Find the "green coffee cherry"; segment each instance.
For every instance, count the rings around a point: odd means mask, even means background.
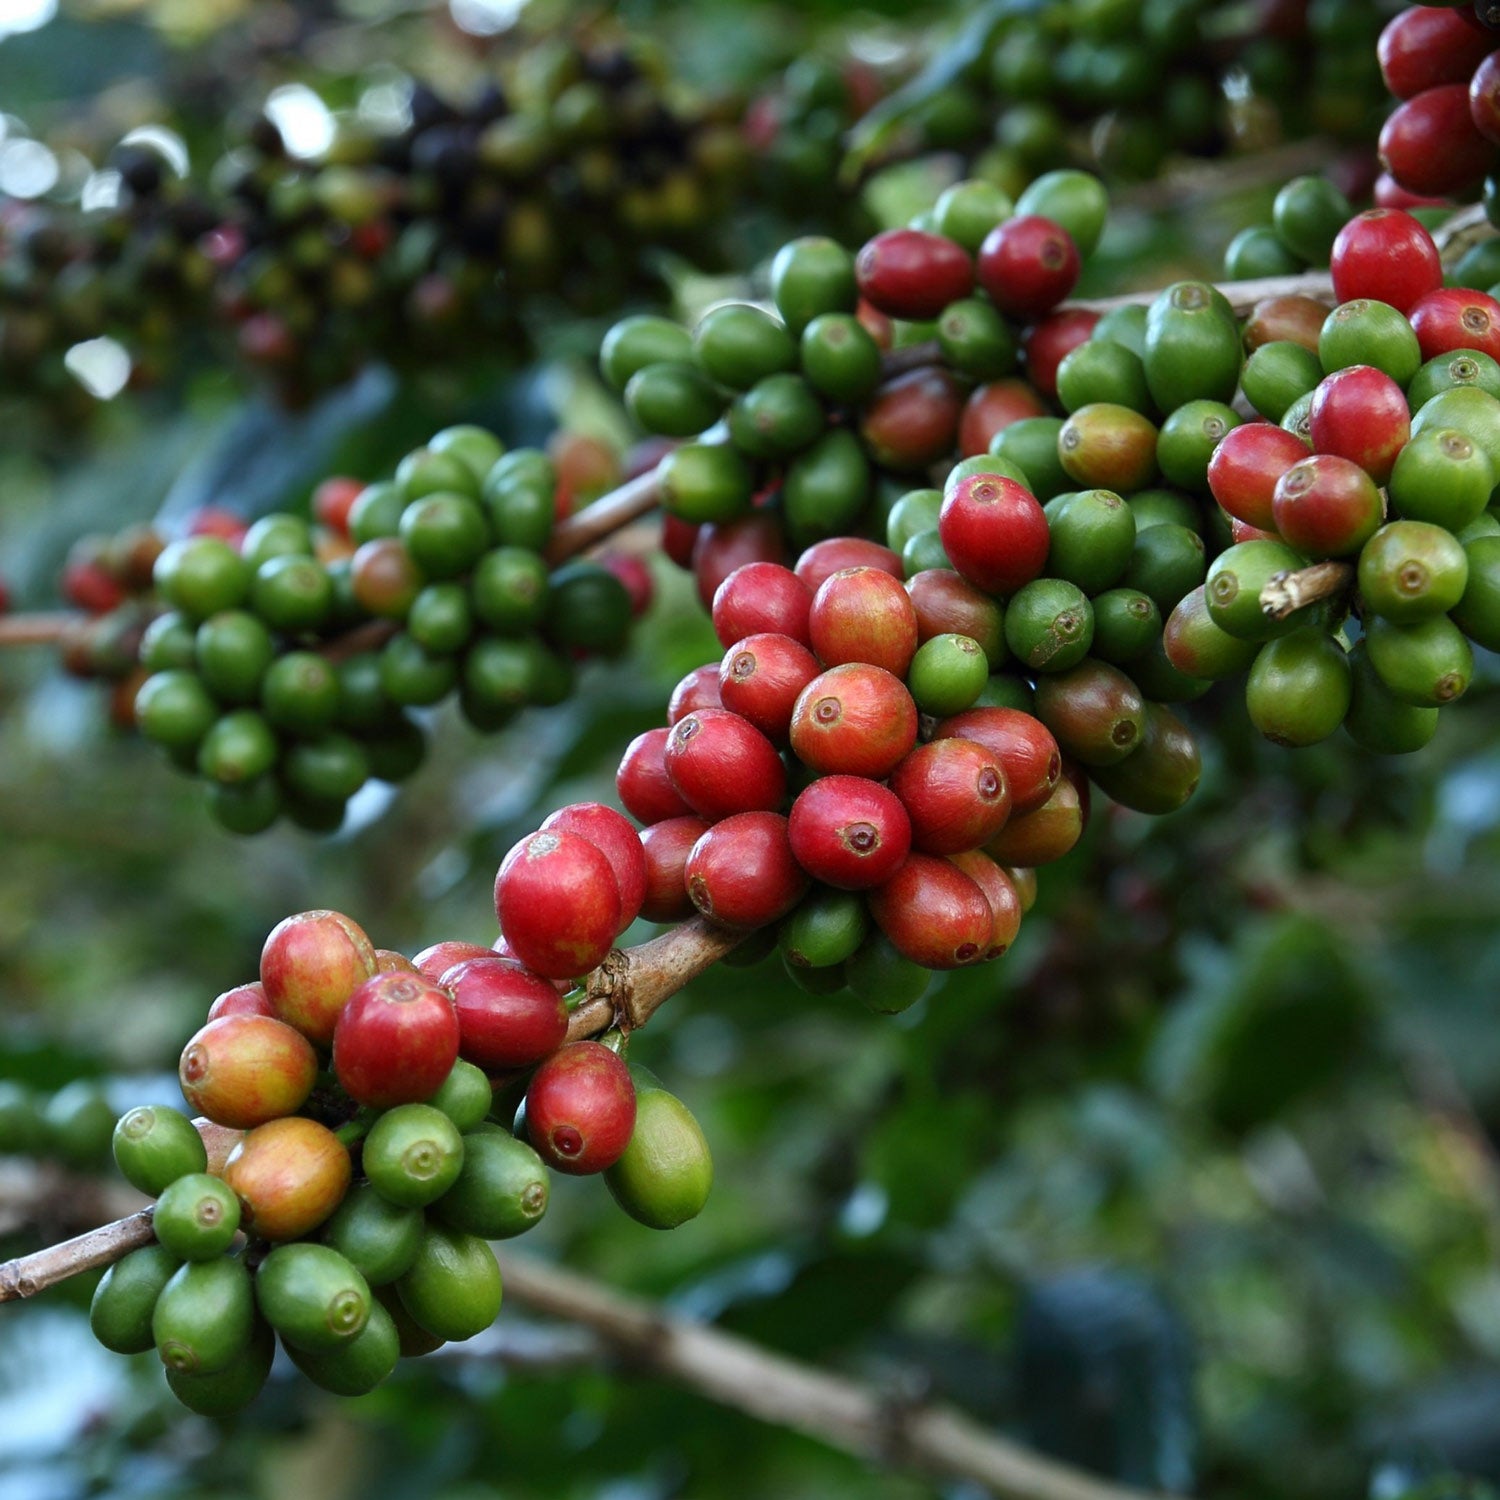
[[[489,1113],[493,1102],[493,1094],[488,1079],[481,1069],[462,1059],[458,1059],[438,1092],[425,1102],[449,1117],[459,1131],[465,1134],[479,1125]]]
[[[1404,626],[1373,615],[1368,621],[1365,638],[1370,662],[1390,691],[1401,701],[1419,706],[1440,707],[1464,695],[1474,672],[1472,652],[1461,631],[1443,615]]]
[[[1485,536],[1466,543],[1465,551],[1468,563],[1468,577],[1463,595],[1451,612],[1451,619],[1469,638],[1490,650],[1500,649],[1500,536]]]
[[[699,364],[711,379],[731,389],[745,391],[766,377],[796,367],[797,345],[780,320],[749,304],[730,303],[711,309],[699,322],[693,334],[693,352]]]
[[[692,339],[687,330],[672,320],[653,315],[636,315],[620,320],[606,334],[600,353],[600,368],[607,382],[617,391],[623,392],[630,381],[638,372],[650,366],[667,362],[687,364],[692,358]]]
[[[273,1363],[276,1340],[270,1326],[257,1317],[245,1345],[233,1362],[221,1370],[209,1373],[181,1371],[168,1366],[166,1377],[169,1388],[180,1403],[200,1415],[218,1418],[230,1417],[251,1403],[263,1388]]]
[[[550,1198],[550,1180],[539,1156],[529,1145],[508,1135],[484,1131],[465,1136],[463,1168],[453,1186],[432,1206],[431,1213],[450,1228],[489,1240],[509,1238],[531,1229],[544,1215]]]
[[[700,1126],[686,1106],[672,1094],[658,1088],[637,1091],[637,1118],[625,1153],[603,1174],[610,1193],[625,1212],[647,1227],[666,1230],[677,1227],[700,1214],[711,1191],[713,1172],[711,1152]]]
[[[1120,579],[1130,564],[1136,543],[1137,519],[1131,507],[1111,490],[1097,489],[1057,495],[1044,506],[1050,530],[1050,544],[1047,564],[1049,575],[1066,580],[1091,595],[1107,590]]]
[[[1115,588],[1094,597],[1091,602],[1095,619],[1095,630],[1091,653],[1101,660],[1116,665],[1124,665],[1138,659],[1162,633],[1162,615],[1154,601],[1139,589]]]
[[[1063,580],[1043,578],[1023,586],[1010,600],[1005,613],[1006,646],[1019,661],[1036,671],[1059,672],[1074,666],[1087,654],[1093,638],[1093,611],[1085,594],[1074,585]]]
[[[240,1223],[240,1203],[233,1191],[221,1180],[204,1172],[195,1172],[176,1178],[161,1192],[153,1216],[153,1227],[160,1244],[180,1260],[209,1261],[223,1254],[232,1244]]]
[[[392,1282],[409,1270],[419,1248],[425,1226],[421,1209],[391,1203],[370,1184],[361,1184],[352,1188],[322,1230],[322,1239],[352,1264],[372,1288]]]
[[[260,1312],[288,1345],[316,1352],[332,1352],[356,1337],[366,1324],[372,1301],[368,1283],[348,1259],[329,1246],[303,1242],[276,1245],[261,1264],[255,1275],[255,1296]]]
[[[419,1207],[432,1203],[451,1187],[460,1173],[464,1155],[464,1141],[451,1119],[430,1105],[408,1104],[384,1112],[375,1123],[364,1141],[363,1162],[367,1177],[376,1190],[394,1204]]]
[[[1263,645],[1252,664],[1246,686],[1246,701],[1251,720],[1260,732],[1275,743],[1293,748],[1311,745],[1331,736],[1343,722],[1351,702],[1351,672],[1343,648],[1318,626],[1308,626]]]
[[[918,706],[925,713],[945,718],[973,706],[989,678],[989,662],[980,644],[966,635],[944,633],[930,638],[919,646],[908,669],[907,686]]]
[[[179,1258],[160,1245],[148,1245],[129,1254],[108,1269],[96,1288],[90,1307],[90,1326],[95,1336],[104,1347],[118,1354],[137,1354],[152,1349],[154,1342],[152,1327],[154,1309],[161,1292],[181,1264]]]
[[[1261,610],[1260,595],[1266,583],[1276,574],[1303,566],[1301,556],[1282,543],[1264,540],[1255,540],[1234,545],[1219,555],[1209,568],[1205,588],[1208,613],[1220,629],[1241,640],[1264,641],[1289,632],[1296,624],[1272,619]]]
[[[130,1184],[150,1197],[158,1196],[171,1183],[187,1174],[206,1172],[207,1154],[202,1139],[186,1115],[167,1106],[140,1106],[129,1111],[119,1119],[114,1129],[112,1147],[117,1166]]]
[[[1358,588],[1367,607],[1382,618],[1400,623],[1411,623],[1446,613],[1462,600],[1468,577],[1468,560],[1464,549],[1447,529],[1423,522],[1402,520],[1380,527],[1363,547],[1358,558]]]
[[[858,295],[853,256],[842,244],[825,237],[803,237],[784,244],[772,262],[770,276],[772,297],[789,331],[798,337],[814,319],[824,314],[850,312],[855,307]]]
[[[730,521],[745,513],[750,505],[753,488],[753,475],[745,460],[734,447],[722,444],[688,443],[674,450],[663,462],[660,472],[661,504],[669,513],[691,523]]]
[[[842,964],[859,949],[868,932],[868,917],[862,899],[855,893],[818,887],[805,898],[781,924],[777,941],[790,968],[825,968]]]
[[[201,1376],[225,1370],[241,1356],[251,1341],[254,1323],[254,1299],[249,1275],[241,1260],[222,1257],[209,1261],[184,1264],[168,1280],[157,1299],[152,1318],[153,1337],[160,1359],[170,1372]]]
[[[396,1284],[403,1308],[419,1327],[440,1340],[463,1341],[490,1327],[499,1312],[502,1298],[500,1270],[489,1245],[476,1236],[429,1226],[414,1265]]]
[[[932,972],[902,957],[882,934],[874,933],[844,966],[844,977],[851,992],[866,1008],[881,1014],[896,1014],[911,1008],[925,995],[932,981]]]
[[[356,1335],[332,1349],[313,1351],[290,1343],[287,1347],[288,1355],[299,1370],[317,1385],[337,1395],[353,1397],[366,1394],[378,1387],[393,1372],[401,1352],[400,1338],[394,1319],[380,1302],[372,1302],[366,1323]]]
[[[1365,642],[1361,639],[1350,654],[1351,700],[1343,726],[1355,743],[1382,755],[1413,753],[1428,744],[1437,730],[1439,709],[1409,704],[1396,697],[1370,662]]]

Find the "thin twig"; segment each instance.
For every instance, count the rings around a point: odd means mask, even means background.
[[[533,1310],[590,1329],[632,1365],[681,1384],[703,1396],[771,1424],[800,1431],[872,1463],[970,1481],[1004,1500],[1146,1500],[1146,1492],[1120,1487],[1039,1455],[994,1433],[950,1405],[907,1401],[761,1348],[745,1340],[617,1292],[590,1279],[507,1249],[500,1255],[506,1297]]]
[[[660,502],[662,467],[659,466],[619,486],[578,513],[557,525],[546,553],[549,562],[556,563],[575,556],[656,507]]]
[[[1348,562],[1324,561],[1296,570],[1286,570],[1273,575],[1262,588],[1260,599],[1261,611],[1270,618],[1278,621],[1311,604],[1340,595],[1352,587],[1356,569]]]
[[[146,1209],[37,1252],[0,1264],[0,1303],[29,1297],[82,1272],[114,1264],[130,1252],[153,1242],[152,1208]]]
[[[39,645],[55,646],[65,640],[71,631],[87,623],[90,617],[82,613],[71,611],[57,611],[8,615],[0,615],[0,647]]]

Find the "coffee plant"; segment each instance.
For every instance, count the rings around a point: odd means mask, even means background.
[[[168,131],[105,111],[74,126],[38,93],[0,139],[0,573],[0,987],[0,1303],[0,1404],[0,1474],[18,1495],[281,1493],[314,1471],[331,1494],[1012,1496],[1012,1500],[1389,1500],[1493,1494],[1500,1049],[1495,1048],[1497,768],[1490,719],[1500,674],[1500,7],[1299,0],[992,0],[963,17],[664,5],[586,19],[458,2],[442,9],[225,18],[196,72],[146,63]],[[0,38],[50,76],[49,39],[114,79],[185,23],[163,11],[125,22],[66,16]]]

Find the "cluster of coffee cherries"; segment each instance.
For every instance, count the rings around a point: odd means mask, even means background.
[[[549,1206],[549,1168],[574,1175],[605,1171],[615,1199],[643,1224],[672,1228],[701,1209],[712,1175],[707,1146],[692,1115],[649,1074],[630,1070],[613,1046],[590,1040],[567,1043],[568,1011],[560,984],[474,943],[440,943],[411,960],[374,947],[356,922],[334,911],[311,911],[283,920],[266,939],[258,980],[221,994],[182,1053],[178,1080],[198,1119],[161,1105],[133,1108],[113,1128],[114,1157],[129,1182],[152,1197],[155,1243],[125,1256],[100,1282],[90,1311],[96,1337],[116,1353],[158,1352],[174,1395],[195,1412],[225,1416],[251,1401],[266,1381],[277,1341],[310,1380],[340,1395],[362,1395],[387,1379],[399,1359],[472,1337],[492,1324],[501,1303],[501,1274],[491,1244],[532,1229]]]
[[[1317,323],[1288,323],[1252,353],[1242,375],[1244,395],[1264,420],[1224,431],[1206,467],[1207,487],[1231,521],[1233,543],[1211,563],[1205,585],[1180,602],[1166,629],[1166,655],[1183,673],[1202,680],[1249,674],[1246,693],[1251,718],[1268,737],[1287,745],[1314,744],[1343,725],[1358,743],[1388,754],[1418,749],[1432,737],[1440,707],[1463,696],[1474,668],[1470,643],[1500,646],[1500,522],[1490,508],[1500,471],[1500,302],[1482,292],[1444,286],[1439,252],[1422,224],[1401,210],[1374,210],[1349,220],[1331,249],[1336,305]],[[1261,593],[1277,576],[1332,558],[1348,560],[1340,590],[1305,607],[1265,613]]]
[[[371,358],[425,368],[523,342],[528,335],[519,300],[526,294],[560,295],[582,312],[600,312],[652,283],[637,246],[668,243],[691,249],[718,224],[745,155],[734,124],[669,98],[664,79],[628,45],[569,41],[554,34],[513,55],[494,83],[463,103],[418,84],[410,92],[407,123],[391,131],[353,114],[339,118],[330,147],[315,160],[294,158],[272,120],[260,116],[203,178],[185,178],[145,139],[124,143],[104,165],[120,175],[116,204],[86,210],[51,202],[8,204],[0,218],[0,387],[26,399],[55,394],[59,419],[77,418],[89,402],[63,363],[74,345],[109,334],[133,357],[132,382],[146,386],[169,376],[205,329],[228,332],[237,359],[294,405],[343,380]]]
[[[0,1156],[12,1155],[52,1160],[78,1170],[92,1169],[107,1159],[115,1115],[101,1086],[92,1080],[76,1080],[55,1091],[38,1090],[16,1079],[0,1079]]]
[[[1056,307],[1075,286],[1083,261],[1102,231],[1107,202],[1096,178],[1066,170],[1037,181],[1014,206],[1004,192],[973,179],[945,190],[923,225],[879,233],[854,253],[826,238],[803,238],[785,245],[770,264],[770,289],[776,312],[741,301],[711,308],[692,331],[662,317],[636,316],[617,324],[604,341],[600,366],[641,428],[662,438],[687,439],[668,454],[659,473],[662,502],[669,518],[664,547],[680,560],[736,524],[755,532],[778,530],[794,550],[866,525],[883,474],[922,473],[968,437],[1021,370],[1044,391],[1076,320]]]
[[[139,642],[143,677],[134,696],[135,723],[178,764],[206,778],[214,815],[233,832],[258,833],[283,814],[314,832],[338,828],[348,800],[368,779],[401,780],[420,764],[426,739],[413,713],[456,693],[466,718],[481,730],[499,729],[527,705],[556,704],[569,694],[577,656],[620,649],[632,614],[632,594],[609,567],[580,560],[552,569],[543,555],[553,531],[559,486],[556,465],[540,450],[505,451],[489,431],[469,426],[445,429],[401,460],[390,482],[330,481],[317,492],[318,528],[296,514],[272,514],[242,531],[175,539],[155,559],[152,578],[162,608]]]

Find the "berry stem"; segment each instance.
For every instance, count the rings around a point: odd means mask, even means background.
[[[1260,599],[1262,612],[1273,620],[1281,620],[1309,605],[1342,594],[1352,586],[1356,572],[1352,564],[1335,561],[1323,561],[1298,570],[1288,570],[1273,575],[1262,588]]]
[[[0,647],[38,645],[56,645],[65,639],[71,629],[87,622],[88,615],[71,611],[24,613],[0,617]]]
[[[77,1274],[113,1264],[132,1251],[153,1242],[152,1209],[147,1208],[65,1241],[0,1265],[0,1303],[29,1297]]]
[[[554,564],[575,556],[655,508],[660,501],[660,466],[610,491],[577,514],[559,523],[555,530],[546,554],[548,561]]]

